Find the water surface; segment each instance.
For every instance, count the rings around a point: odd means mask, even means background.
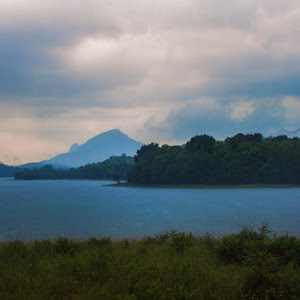
[[[300,188],[252,188],[230,189],[195,189],[107,187],[108,182],[70,180],[26,181],[0,180],[0,240],[23,239],[28,240],[64,236],[74,238],[87,238],[91,236],[110,236],[114,238],[137,238],[173,230],[191,232],[196,235],[202,235],[208,232],[217,236],[238,231],[244,225],[259,226],[264,222],[268,222],[273,230],[300,236]]]

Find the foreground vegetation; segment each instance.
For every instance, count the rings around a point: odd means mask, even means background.
[[[108,238],[97,239],[93,237],[86,241],[74,241],[63,238],[25,243],[17,241],[0,244],[0,299],[155,299],[300,299],[300,240],[290,236],[282,236],[278,237],[268,230],[268,226],[264,225],[257,231],[245,227],[238,233],[215,239],[208,235],[196,238],[189,234],[172,232],[135,241],[112,241]]]

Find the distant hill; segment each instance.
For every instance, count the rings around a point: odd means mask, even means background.
[[[272,135],[274,136],[285,135],[290,138],[296,137],[300,137],[300,128],[297,128],[297,129],[289,131],[290,130],[282,129],[277,132]]]
[[[0,162],[0,177],[14,177],[16,172],[20,171],[21,169],[22,168],[10,166],[4,164]]]
[[[134,165],[134,161],[133,157],[124,155],[120,156],[112,156],[108,159],[101,162],[89,164],[82,166],[78,168],[74,168],[67,170],[60,170],[54,169],[51,165],[47,165],[40,168],[30,169],[25,169],[21,170],[15,174],[15,179],[29,180],[46,179],[104,179],[115,180],[126,179],[128,173]]]
[[[48,160],[42,161],[38,163],[33,163],[22,165],[22,167],[33,168],[39,168],[46,165],[51,165],[55,168],[62,168],[60,169],[71,167],[76,168],[90,163],[94,163],[103,161],[114,155],[116,156],[124,154],[130,156],[134,156],[139,148],[140,149],[143,144],[132,139],[118,129],[114,129],[100,134],[90,139],[82,145],[74,144],[72,145],[67,153],[60,154]]]
[[[46,162],[37,162],[35,163],[27,163],[19,166],[19,167],[24,169],[28,168],[29,169],[33,169],[37,168],[38,169],[43,167],[49,164],[45,163]],[[69,169],[70,167],[62,165],[52,164],[50,165],[55,169]]]

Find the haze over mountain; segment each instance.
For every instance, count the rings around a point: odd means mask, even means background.
[[[100,162],[108,158],[113,155],[120,155],[124,153],[129,156],[132,156],[136,154],[136,152],[143,144],[130,138],[125,134],[118,129],[114,129],[100,134],[90,139],[85,143],[81,145],[75,144],[72,145],[67,153],[63,153],[56,156],[48,160],[45,160],[38,163],[32,163],[21,166],[30,168],[35,167],[40,167],[46,164],[50,164],[57,168],[70,167],[78,167],[90,163]]]
[[[282,129],[280,130],[274,134],[274,136],[285,135],[290,138],[295,137],[300,137],[300,128],[297,128],[297,129],[289,131],[290,130]]]

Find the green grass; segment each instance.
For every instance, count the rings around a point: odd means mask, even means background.
[[[292,184],[254,184],[232,185],[228,185],[230,184],[224,185],[218,185],[220,184],[212,185],[190,184],[141,184],[121,183],[117,183],[113,184],[109,184],[105,186],[118,187],[124,187],[155,188],[186,188],[207,189],[219,189],[246,188],[300,188],[300,185]]]
[[[0,299],[152,299],[300,299],[300,240],[290,236],[275,237],[264,224],[258,232],[245,227],[240,233],[226,236],[217,240],[208,235],[196,238],[189,234],[172,232],[157,236],[132,241],[126,240],[112,241],[108,238],[101,239],[91,238],[85,241],[74,241],[63,238],[26,243],[19,241],[8,242],[0,244]]]

